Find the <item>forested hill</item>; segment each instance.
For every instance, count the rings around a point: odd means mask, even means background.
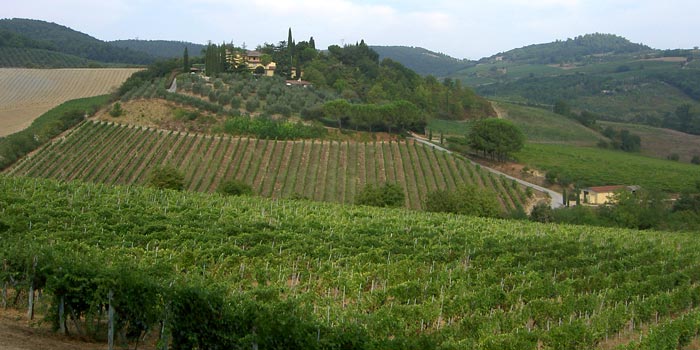
[[[108,42],[110,44],[117,47],[130,49],[134,51],[142,52],[154,57],[161,58],[181,58],[183,55],[185,46],[187,48],[189,57],[201,56],[202,52],[206,47],[205,45],[197,44],[189,42],[177,41],[155,40],[145,40],[132,39],[128,40],[119,40]]]
[[[444,77],[460,70],[474,65],[474,61],[462,60],[440,53],[435,52],[419,47],[395,46],[371,46],[371,48],[379,54],[381,61],[385,58],[389,58],[396,61],[413,70],[421,75],[432,75],[438,77]]]
[[[38,20],[13,18],[0,20],[0,31],[7,40],[0,42],[1,47],[40,49],[79,57],[88,60],[109,63],[138,64],[147,64],[153,62],[154,58],[148,54],[114,46],[88,35],[58,24]],[[42,62],[35,62],[38,66]]]
[[[558,40],[554,42],[543,44],[535,44],[515,49],[495,55],[489,58],[481,59],[486,61],[500,57],[504,60],[515,62],[538,64],[556,64],[570,62],[578,62],[583,60],[586,56],[597,55],[638,53],[649,52],[654,51],[646,45],[633,43],[626,38],[611,34],[605,34],[595,33],[578,36],[573,39],[570,38],[564,41]]]

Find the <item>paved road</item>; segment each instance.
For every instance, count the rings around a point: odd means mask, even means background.
[[[177,83],[176,78],[174,78],[172,83],[170,87],[167,91],[173,93],[175,93],[177,89]]]
[[[544,193],[546,193],[550,196],[551,200],[550,204],[553,209],[559,208],[563,206],[563,198],[562,194],[556,192],[538,185],[527,182],[523,180],[506,174],[499,171],[495,169],[478,164],[470,159],[466,158],[470,162],[475,165],[479,165],[480,167],[489,171],[497,175],[501,175],[507,178],[515,181],[523,185]],[[453,152],[435,144],[414,134],[410,134],[414,137],[411,137],[418,142],[425,144],[438,150],[446,152],[452,154]]]

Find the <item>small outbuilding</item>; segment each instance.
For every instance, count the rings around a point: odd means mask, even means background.
[[[640,186],[628,185],[613,185],[611,186],[602,186],[583,188],[580,194],[580,203],[586,205],[601,205],[613,203],[615,193],[622,191],[627,191],[634,193],[639,190]]]

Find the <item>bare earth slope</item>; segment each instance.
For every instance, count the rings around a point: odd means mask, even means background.
[[[33,120],[52,108],[68,100],[105,94],[120,86],[127,78],[140,69],[130,68],[76,69],[39,69],[1,68],[0,73],[0,136],[8,135],[21,130],[29,126]]]

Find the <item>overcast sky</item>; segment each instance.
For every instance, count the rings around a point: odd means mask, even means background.
[[[690,48],[700,45],[700,36],[697,31],[700,14],[700,1],[695,0],[395,0],[102,0],[10,0],[0,7],[0,18],[14,17],[39,19],[61,24],[103,40],[130,39],[157,39],[190,41],[198,43],[230,41],[239,46],[245,43],[249,49],[265,42],[274,43],[287,39],[287,30],[291,26],[296,42],[313,36],[319,49],[334,44],[351,44],[363,39],[370,45],[391,45],[418,46],[460,58],[476,59],[530,44],[549,42],[594,32],[618,34],[636,43],[643,43],[655,48]]]

